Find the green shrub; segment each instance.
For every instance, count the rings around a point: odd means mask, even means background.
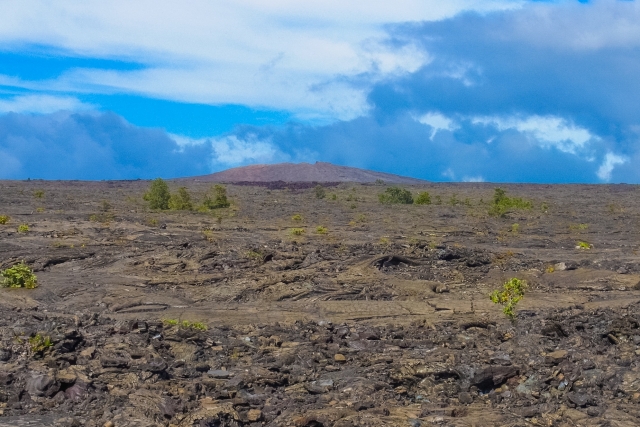
[[[326,227],[322,226],[317,226],[315,231],[317,235],[318,234],[327,234],[328,230]]]
[[[490,215],[503,217],[507,213],[515,209],[531,209],[533,205],[532,205],[531,201],[525,199],[512,197],[507,197],[505,190],[496,187],[494,195],[493,202],[489,210]]]
[[[427,192],[420,192],[416,198],[414,202],[415,204],[420,205],[427,205],[431,204],[431,198],[429,193]]]
[[[22,260],[22,262],[0,272],[0,275],[5,279],[0,283],[1,287],[16,288],[25,288],[32,289],[38,287],[37,278],[30,268]]]
[[[515,307],[522,299],[527,288],[527,282],[516,278],[512,278],[504,283],[502,290],[494,290],[490,296],[491,301],[495,303],[503,306],[503,312],[508,318],[515,319]]]
[[[403,189],[399,187],[390,187],[385,190],[385,193],[379,194],[379,201],[384,204],[413,204],[413,198],[410,191]]]
[[[0,215],[0,225],[3,225],[8,223],[10,219],[10,217],[6,215]]]
[[[31,351],[35,354],[42,353],[49,348],[53,346],[50,336],[44,336],[37,334],[34,336],[29,338],[29,342]]]
[[[29,227],[28,224],[20,224],[17,229],[18,232],[21,233],[26,233],[29,231]]]
[[[43,198],[45,193],[44,192],[43,190],[37,190],[32,194],[37,198]]]
[[[143,199],[148,202],[151,209],[156,209],[165,210],[169,209],[169,202],[171,195],[167,184],[162,178],[156,178],[151,184],[148,191],[144,194]]]
[[[226,208],[230,206],[230,203],[227,198],[226,188],[220,184],[216,185],[209,191],[214,194],[207,194],[203,203],[206,208],[211,209]]]
[[[302,215],[298,214],[294,214],[291,219],[294,221],[302,221],[303,219]]]
[[[291,234],[295,236],[300,236],[304,234],[305,233],[305,229],[301,228],[294,228],[292,229],[291,230]]]
[[[208,328],[204,323],[198,322],[190,322],[185,320],[181,322],[175,319],[164,319],[163,321],[164,325],[169,327],[176,326],[180,328],[187,329],[194,329],[202,331],[206,331]]]
[[[180,187],[177,192],[171,195],[168,204],[170,209],[175,210],[193,210],[193,205],[191,201],[191,197],[186,187]]]
[[[589,244],[588,242],[582,241],[578,241],[576,247],[576,249],[589,250],[593,248],[593,245]]]
[[[318,199],[324,199],[326,196],[326,191],[324,187],[320,185],[317,185],[314,190],[315,194],[315,197]]]

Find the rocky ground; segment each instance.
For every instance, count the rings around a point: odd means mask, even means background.
[[[0,270],[24,260],[38,275],[38,289],[0,289],[0,426],[334,426],[638,426],[640,417],[640,190],[637,186],[503,186],[510,195],[531,199],[534,208],[497,217],[487,215],[494,188],[491,184],[433,184],[407,189],[430,192],[434,205],[381,205],[376,198],[385,186],[341,184],[327,188],[327,198],[317,200],[313,188],[270,189],[258,186],[228,186],[232,207],[209,212],[151,212],[142,199],[148,181],[83,183],[79,182],[0,182],[0,213],[12,217],[0,230]],[[530,287],[511,322],[487,296],[511,277],[526,279]],[[188,189],[200,200],[209,184],[191,182]],[[29,232],[17,233],[19,224],[28,224]],[[591,249],[577,249],[578,241],[592,245]]]

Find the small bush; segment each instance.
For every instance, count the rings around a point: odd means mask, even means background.
[[[216,185],[210,190],[213,194],[208,194],[203,202],[203,206],[209,209],[227,208],[231,205],[227,198],[226,188],[220,184]]]
[[[295,236],[300,236],[304,234],[305,232],[306,231],[302,228],[294,228],[292,229],[291,230],[291,234]]]
[[[10,217],[6,215],[0,215],[0,225],[3,225],[8,223],[10,219]]]
[[[493,202],[489,210],[490,215],[502,217],[507,213],[515,209],[531,209],[533,205],[530,201],[520,198],[513,198],[506,196],[505,190],[496,187],[494,195]]]
[[[53,346],[50,336],[44,336],[37,334],[34,336],[29,338],[29,342],[32,353],[37,354],[42,353],[49,348]]]
[[[503,312],[508,318],[515,319],[515,310],[516,306],[522,299],[527,288],[527,282],[516,278],[512,278],[503,284],[502,290],[494,290],[490,296],[491,301],[495,303],[503,306]]]
[[[589,244],[588,242],[582,241],[578,241],[576,247],[576,249],[587,250],[589,250],[593,248],[593,245]]]
[[[315,231],[317,235],[318,234],[327,234],[328,230],[326,227],[322,226],[318,226]]]
[[[434,204],[437,205],[442,205],[442,199],[440,195],[436,195],[435,197],[435,201]]]
[[[100,209],[102,212],[107,212],[111,210],[112,208],[112,206],[110,202],[106,200],[102,200],[101,204]]]
[[[326,191],[324,187],[320,185],[318,185],[314,188],[315,196],[318,199],[324,199],[326,196]]]
[[[420,192],[416,198],[414,202],[415,204],[420,205],[430,205],[431,203],[431,198],[429,193],[427,192]]]
[[[42,213],[46,210],[42,207],[38,207],[37,209],[36,207],[36,212],[38,213]]]
[[[293,215],[291,219],[294,221],[302,221],[303,219],[302,215],[298,214],[294,214],[296,215]]]
[[[30,268],[24,262],[22,262],[0,272],[0,276],[5,277],[1,283],[1,287],[14,288],[23,288],[32,289],[38,287],[37,278]]]
[[[164,319],[163,321],[164,325],[169,327],[176,326],[185,329],[194,329],[202,331],[205,331],[209,328],[203,323],[199,322],[195,322],[183,321],[181,322],[175,319]]]
[[[413,198],[410,191],[403,189],[399,187],[390,187],[385,190],[385,193],[379,194],[379,199],[380,203],[387,204],[413,204]]]
[[[29,228],[28,224],[20,224],[17,229],[18,232],[21,233],[25,233],[29,232]]]
[[[45,193],[44,192],[43,190],[37,190],[32,194],[37,198],[43,198]]]
[[[518,223],[513,223],[511,227],[511,232],[515,234],[519,233],[519,231],[520,227]]]
[[[332,193],[330,199],[335,201],[336,199],[337,201],[337,194],[333,193],[333,195]]]
[[[169,209],[169,202],[171,195],[168,186],[164,180],[160,178],[156,178],[151,184],[148,191],[144,194],[143,199],[148,202],[151,209],[156,209],[165,210]]]
[[[191,201],[191,197],[186,187],[180,187],[177,192],[171,195],[168,204],[169,208],[173,210],[193,210],[193,205]]]

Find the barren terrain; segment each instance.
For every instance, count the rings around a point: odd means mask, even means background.
[[[232,207],[205,212],[150,211],[142,199],[149,181],[94,182],[1,181],[0,212],[12,218],[0,228],[0,270],[24,260],[35,271],[40,286],[35,289],[0,289],[0,426],[298,426],[638,426],[640,417],[640,194],[639,186],[505,185],[508,194],[532,200],[534,208],[495,217],[487,215],[494,184],[429,184],[405,187],[414,192],[429,190],[434,205],[382,205],[377,200],[385,185],[342,184],[326,188],[327,198],[317,199],[313,188],[270,189],[258,186],[227,186]],[[530,283],[513,322],[487,296],[513,276]],[[52,347],[34,352],[28,338],[51,337]],[[210,183],[186,183],[195,200],[200,200]],[[17,233],[19,224],[28,224],[29,232]],[[592,249],[577,249],[578,241],[592,245]]]

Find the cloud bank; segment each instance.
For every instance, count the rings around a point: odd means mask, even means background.
[[[0,49],[57,49],[63,55],[87,59],[43,77],[6,73],[0,76],[0,122],[0,157],[6,166],[0,174],[10,178],[39,173],[45,177],[104,178],[194,175],[255,162],[306,161],[319,160],[436,180],[539,182],[640,182],[640,96],[640,2],[600,0],[588,2],[462,1],[445,2],[404,0],[399,5],[386,2],[308,2],[303,6],[288,0],[267,3],[248,0],[213,3],[195,0],[178,9],[170,2],[116,2],[115,6],[92,1],[81,5],[63,0],[55,3],[34,1],[42,8],[27,8],[15,2],[0,19]],[[176,131],[136,127],[114,113],[86,111],[94,106],[86,95],[120,93],[193,103],[253,105],[286,112],[291,122],[281,125],[248,125],[239,120],[231,132],[190,139]],[[40,151],[55,160],[48,165],[31,157]]]

